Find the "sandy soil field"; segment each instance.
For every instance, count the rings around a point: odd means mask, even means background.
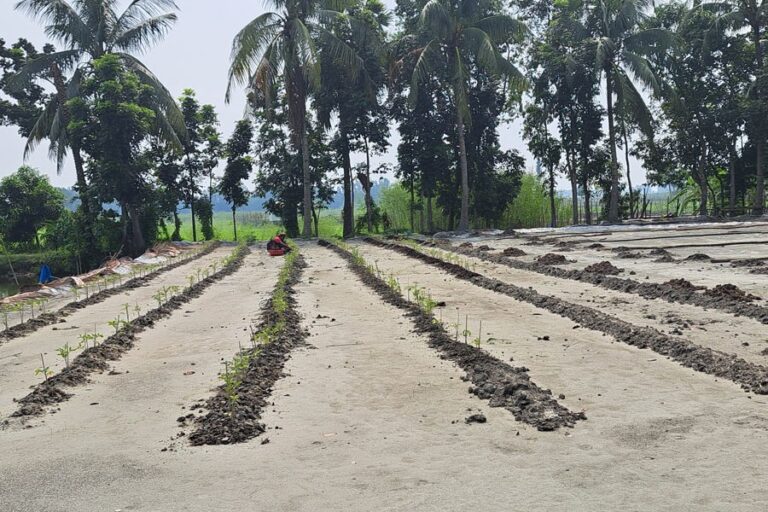
[[[107,322],[128,302],[150,315],[158,288],[183,285],[194,268],[227,258],[234,248],[223,247],[139,287],[85,308],[58,324],[0,344],[0,510],[7,511],[316,511],[320,510],[529,511],[661,510],[760,511],[768,509],[768,342],[768,326],[761,315],[768,301],[768,224],[740,223],[583,233],[563,230],[502,236],[481,235],[418,244],[405,240],[353,241],[332,249],[310,242],[298,244],[305,267],[254,248],[190,295],[135,331],[134,339],[106,367],[63,389],[72,396],[44,406],[41,414],[14,416],[20,398],[45,385],[35,371],[43,352],[54,374],[67,372],[56,348],[96,328],[108,334]],[[189,441],[212,416],[229,429],[258,425],[244,442],[213,436],[200,447]],[[563,413],[572,418],[547,430],[529,418]],[[246,354],[240,379],[227,378]],[[599,279],[587,268],[598,263]],[[606,271],[621,281],[604,281]]]

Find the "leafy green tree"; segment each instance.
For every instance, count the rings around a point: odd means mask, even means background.
[[[248,84],[252,92],[262,97],[266,105],[270,105],[272,96],[277,91],[275,84],[278,78],[282,79],[288,107],[288,121],[293,143],[302,158],[302,169],[304,217],[303,236],[311,237],[312,204],[313,199],[307,112],[307,100],[310,92],[319,88],[321,77],[320,49],[332,52],[341,64],[355,74],[363,68],[360,57],[324,25],[340,18],[342,14],[337,9],[342,9],[352,3],[348,1],[300,0],[271,0],[278,12],[266,12],[250,22],[236,35],[233,44],[227,99],[231,96],[232,87],[238,84]]]
[[[343,180],[344,203],[342,216],[343,220],[343,237],[354,236],[353,174],[350,153],[355,150],[363,150],[366,154],[365,182],[370,183],[370,149],[381,153],[388,147],[389,123],[388,112],[380,98],[386,83],[385,57],[384,52],[385,29],[391,20],[381,0],[358,0],[348,8],[347,16],[334,21],[328,28],[359,55],[363,63],[363,72],[350,76],[349,68],[334,54],[332,48],[321,48],[321,87],[314,93],[314,104],[323,127],[331,127],[331,115],[335,112],[338,116],[337,129],[333,144],[341,160],[344,173]],[[371,206],[370,187],[364,187],[366,194],[366,217],[370,219]]]
[[[735,170],[736,143],[741,133],[741,114],[737,99],[748,83],[748,63],[741,57],[735,66],[730,60],[737,55],[746,53],[741,36],[710,32],[710,28],[717,17],[709,11],[695,6],[690,8],[682,4],[670,4],[658,7],[648,24],[676,33],[678,44],[654,59],[658,73],[668,87],[660,107],[665,123],[664,135],[659,141],[649,142],[642,150],[648,159],[649,174],[654,182],[684,184],[691,177],[699,189],[699,214],[705,216],[709,214],[711,203],[710,180],[718,174],[718,168]]]
[[[560,162],[562,154],[560,141],[550,133],[548,126],[552,119],[552,115],[548,110],[532,103],[526,108],[524,126],[524,136],[528,141],[528,147],[540,166],[544,168],[545,172],[544,181],[549,190],[551,220],[550,227],[558,227],[555,189],[556,185],[556,171]]]
[[[227,202],[231,205],[234,231],[234,239],[237,240],[237,227],[236,212],[237,208],[248,204],[250,194],[244,186],[243,182],[248,179],[253,167],[253,160],[250,153],[254,135],[252,123],[248,120],[242,120],[237,123],[235,130],[226,145],[227,164],[222,178],[219,184],[218,189]]]
[[[201,178],[208,177],[208,199],[211,203],[213,184],[213,171],[217,167],[221,152],[221,146],[217,115],[212,105],[200,105],[195,92],[191,89],[185,89],[179,100],[187,136],[182,145],[179,164],[184,170],[181,180],[181,185],[183,201],[191,210],[193,241],[197,241],[197,232],[196,217],[198,196],[202,191],[200,185]]]
[[[558,2],[551,6],[548,15],[551,21],[543,28],[541,38],[532,45],[529,65],[532,75],[532,93],[537,103],[545,105],[558,125],[565,170],[571,185],[573,223],[578,224],[580,220],[579,203],[579,185],[586,197],[591,193],[587,182],[591,179],[587,174],[588,162],[597,143],[602,137],[602,112],[595,101],[598,91],[598,83],[594,68],[594,53],[586,43],[589,33],[583,24],[584,6],[580,0],[571,0],[564,2]],[[588,198],[585,202],[585,219],[591,222],[590,204]]]
[[[213,221],[213,206],[211,201],[206,197],[197,198],[197,206],[201,228],[201,232],[205,240],[212,240],[215,236]]]
[[[99,209],[97,204],[92,205],[81,150],[82,142],[68,132],[71,119],[67,101],[78,96],[87,67],[92,61],[108,54],[115,54],[123,65],[134,73],[143,84],[149,87],[148,104],[154,113],[154,121],[159,135],[176,144],[185,137],[182,116],[174,99],[156,76],[134,55],[146,50],[162,38],[177,20],[176,13],[166,11],[178,8],[173,0],[132,0],[120,14],[116,9],[118,0],[78,0],[72,3],[62,0],[18,0],[16,8],[39,20],[45,25],[46,33],[65,49],[47,52],[28,62],[14,77],[14,88],[28,88],[36,76],[51,76],[56,93],[39,117],[29,135],[25,153],[30,153],[44,138],[50,141],[50,154],[55,156],[60,169],[67,152],[71,148],[77,179],[77,189],[86,221],[86,234],[93,237],[92,224]],[[71,71],[71,77],[68,81],[64,76]],[[95,244],[91,238],[87,245]]]
[[[39,233],[44,226],[57,220],[64,213],[64,197],[62,193],[51,185],[47,177],[41,175],[38,171],[24,165],[16,172],[0,180],[0,231],[3,240],[13,243],[28,243],[34,241],[38,248],[41,247]]]
[[[38,57],[39,53],[32,43],[22,38],[7,48],[5,41],[0,37],[0,91],[4,97],[0,97],[0,126],[16,126],[21,137],[28,137],[47,103],[50,99],[50,94],[45,91],[44,87],[36,83],[31,83],[25,88],[12,87],[11,83],[16,75],[28,61],[33,60]],[[42,53],[53,53],[54,49],[52,45],[44,45]]]
[[[147,248],[146,225],[141,217],[153,210],[152,189],[149,180],[149,167],[142,158],[142,144],[156,127],[151,87],[143,83],[135,73],[124,68],[119,55],[105,54],[92,62],[92,69],[84,78],[80,95],[67,103],[73,115],[67,130],[82,142],[82,148],[88,156],[87,170],[99,201],[105,203],[116,202],[120,205],[123,228],[123,246],[130,255],[139,255]]]
[[[635,80],[650,88],[658,95],[661,91],[661,86],[647,56],[663,51],[672,45],[672,34],[661,28],[643,28],[651,0],[592,0],[590,19],[587,26],[593,34],[591,43],[594,47],[596,70],[605,81],[609,141],[612,171],[608,221],[619,222],[619,167],[616,150],[617,142],[616,131],[617,109],[632,116],[638,126],[647,133],[651,130],[651,114],[642,95],[635,85]]]
[[[415,105],[419,96],[418,91],[420,85],[439,72],[446,78],[445,86],[450,88],[455,120],[461,176],[461,201],[459,230],[469,229],[469,210],[470,198],[469,175],[465,134],[465,126],[471,123],[468,96],[473,70],[479,69],[496,76],[504,77],[515,85],[523,84],[523,77],[519,70],[499,52],[500,44],[520,42],[527,32],[523,24],[507,15],[492,11],[491,1],[463,0],[454,1],[440,0],[430,0],[423,7],[420,17],[420,27],[425,43],[414,52],[417,57],[413,70],[410,95],[411,105]]]
[[[751,43],[751,50],[753,58],[752,82],[744,97],[746,105],[745,111],[748,133],[755,147],[755,194],[753,202],[753,214],[763,214],[765,207],[765,149],[768,136],[768,109],[765,104],[768,99],[768,71],[765,60],[765,40],[768,29],[768,7],[763,1],[749,0],[728,0],[724,1],[708,1],[703,4],[703,8],[718,15],[711,32],[721,32],[725,30],[731,30],[746,36]]]

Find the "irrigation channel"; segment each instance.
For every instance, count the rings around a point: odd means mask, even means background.
[[[752,318],[717,309],[648,298],[426,246],[405,249],[431,251],[445,260],[462,258],[458,269],[442,268],[409,252],[355,240],[338,248],[299,243],[302,265],[286,275],[284,258],[271,258],[256,247],[232,270],[135,334],[131,348],[82,385],[64,389],[73,396],[39,416],[8,418],[40,377],[33,374],[37,363],[9,364],[2,358],[0,421],[9,418],[0,431],[0,495],[4,510],[128,510],[249,511],[265,508],[278,511],[357,510],[620,510],[632,503],[637,510],[765,510],[768,506],[764,483],[768,475],[768,397],[741,389],[735,382],[685,366],[654,351],[623,342],[593,326],[523,299],[526,291],[595,310],[643,331],[735,355],[758,368],[764,325]],[[105,325],[123,303],[117,296],[73,314],[67,321],[0,346],[1,357],[13,356],[10,349],[47,343],[43,333],[58,337],[79,318]],[[727,282],[705,261],[676,264],[677,276],[710,287]],[[531,251],[518,259],[528,262],[559,247],[549,244],[529,246],[524,238],[472,240],[474,244]],[[570,270],[605,258],[622,267],[614,252],[579,248],[567,252]],[[246,352],[248,365],[232,395],[221,378]],[[622,263],[640,282],[655,264],[645,258]],[[153,309],[149,284],[127,292]],[[157,277],[168,286],[192,272],[178,269]],[[500,283],[498,290],[476,285],[488,275]],[[511,284],[520,290],[518,298],[498,292]],[[505,387],[495,385],[495,371],[507,372]],[[208,256],[222,258],[234,249],[221,247]],[[689,324],[687,328],[664,315],[672,312]],[[251,344],[254,334],[266,331],[263,343]],[[760,282],[751,287],[739,286],[759,296]],[[278,315],[281,289],[287,308]],[[285,320],[288,330],[271,329]]]

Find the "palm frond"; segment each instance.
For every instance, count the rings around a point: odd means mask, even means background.
[[[287,26],[290,36],[290,45],[285,54],[290,60],[286,63],[286,67],[293,70],[300,70],[304,79],[304,83],[314,88],[319,87],[320,75],[320,66],[318,49],[307,25],[300,19],[296,17],[288,20]]]
[[[254,19],[243,28],[234,38],[231,53],[231,59],[226,96],[227,103],[231,96],[232,86],[246,84],[251,78],[252,68],[262,60],[265,49],[272,45],[275,39],[280,36],[286,20],[276,13],[267,12]]]
[[[93,39],[92,31],[80,14],[67,0],[20,0],[15,5],[15,9],[23,12],[46,23],[45,31],[48,36],[63,43],[70,48],[79,47],[89,47]]]
[[[82,54],[81,50],[67,50],[48,54],[41,54],[36,58],[28,62],[15,74],[10,77],[8,84],[12,91],[21,90],[31,81],[36,77],[46,74],[53,64],[58,65],[63,71],[67,71],[73,68],[80,59]]]
[[[177,15],[174,13],[167,13],[143,20],[136,25],[120,33],[115,34],[115,38],[112,44],[113,48],[125,51],[129,51],[144,52],[165,36],[177,20]]]
[[[152,91],[154,110],[156,117],[163,117],[167,118],[167,124],[172,128],[172,132],[163,132],[163,136],[167,137],[166,141],[176,146],[180,146],[182,142],[187,139],[187,132],[182,113],[176,101],[172,95],[162,83],[141,61],[132,55],[125,53],[117,53],[126,68],[136,74],[140,82],[150,87]]]
[[[450,30],[452,23],[451,17],[445,5],[439,0],[429,0],[422,9],[420,16],[420,23],[424,26],[429,28],[435,34],[439,37],[444,37]]]
[[[654,54],[660,54],[673,47],[678,43],[677,38],[675,34],[668,30],[660,28],[651,28],[649,29],[639,30],[628,36],[624,40],[624,44],[625,48],[632,52],[645,55]]]
[[[32,128],[25,144],[23,156],[25,160],[30,156],[41,142],[48,137],[51,132],[51,128],[54,118],[57,114],[59,105],[57,97],[53,96],[49,100]]]
[[[638,126],[648,138],[652,138],[653,134],[652,121],[652,115],[640,92],[636,89],[634,83],[624,71],[617,67],[613,75],[617,100],[617,107],[638,125]]]
[[[439,43],[436,39],[432,39],[422,48],[417,50],[418,56],[412,74],[408,101],[411,106],[415,106],[417,101],[420,84],[426,81],[431,75],[434,70],[444,64]]]
[[[480,67],[494,74],[498,74],[497,63],[497,51],[493,41],[489,35],[481,29],[473,27],[467,27],[462,30],[462,37],[460,43],[465,49],[475,56]]]
[[[650,63],[646,58],[627,50],[623,50],[621,54],[621,60],[631,71],[634,76],[644,85],[650,88],[657,95],[661,95],[661,85]]]
[[[526,38],[530,33],[528,29],[524,23],[507,15],[495,15],[484,18],[477,22],[475,26],[486,33],[494,43],[520,42]]]

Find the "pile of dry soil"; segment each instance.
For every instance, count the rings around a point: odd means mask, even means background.
[[[606,275],[617,275],[621,273],[624,269],[619,268],[615,266],[608,261],[604,261],[587,266],[584,271],[597,274]]]
[[[537,258],[537,262],[544,265],[560,265],[568,263],[566,257],[560,254],[548,253],[544,255]]]

